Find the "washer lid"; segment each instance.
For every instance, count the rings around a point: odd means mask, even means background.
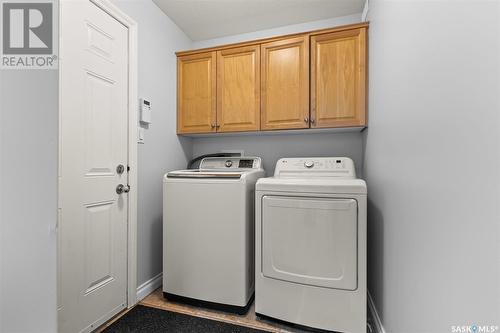
[[[167,178],[188,178],[201,179],[199,178],[205,179],[209,178],[214,179],[212,178],[223,179],[239,179],[245,171],[231,171],[233,172],[225,171],[210,171],[195,169],[191,170],[180,170],[174,171],[167,173]]]
[[[213,179],[239,179],[244,177],[244,174],[255,172],[262,172],[261,161],[259,157],[210,157],[202,159],[199,169],[192,169],[172,171],[166,174],[165,178]]]
[[[260,178],[256,184],[256,191],[267,191],[290,192],[317,193],[328,193],[351,194],[367,194],[367,188],[364,180],[358,179],[330,178],[282,178],[271,177],[267,178]]]

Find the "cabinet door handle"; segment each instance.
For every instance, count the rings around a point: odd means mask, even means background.
[[[310,122],[312,122],[310,123],[314,125],[315,123],[315,119],[311,118]]]
[[[307,117],[305,117],[304,120],[304,122],[308,123],[309,122],[309,118]]]
[[[213,123],[212,122],[211,127],[212,129],[216,127],[217,126]]]

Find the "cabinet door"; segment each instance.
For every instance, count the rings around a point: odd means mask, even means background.
[[[217,132],[245,131],[254,131],[259,130],[260,126],[260,46],[256,45],[225,50],[217,51]]]
[[[177,80],[178,84],[177,89],[177,133],[199,133],[216,132],[216,51],[213,52],[203,53],[179,57],[178,59]]]
[[[338,127],[361,126],[366,125],[366,28],[345,31],[311,36],[311,121],[312,127]]]
[[[277,41],[261,45],[261,64],[262,68],[261,87],[261,129],[265,130],[280,129],[309,128],[309,41],[307,36],[301,36]]]

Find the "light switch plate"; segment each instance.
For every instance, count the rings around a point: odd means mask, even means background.
[[[144,144],[145,129],[142,127],[138,127],[138,143],[143,144]]]

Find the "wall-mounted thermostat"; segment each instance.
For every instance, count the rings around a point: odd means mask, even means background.
[[[150,124],[151,122],[151,103],[150,101],[143,98],[141,98],[140,101],[140,121],[141,123]]]

